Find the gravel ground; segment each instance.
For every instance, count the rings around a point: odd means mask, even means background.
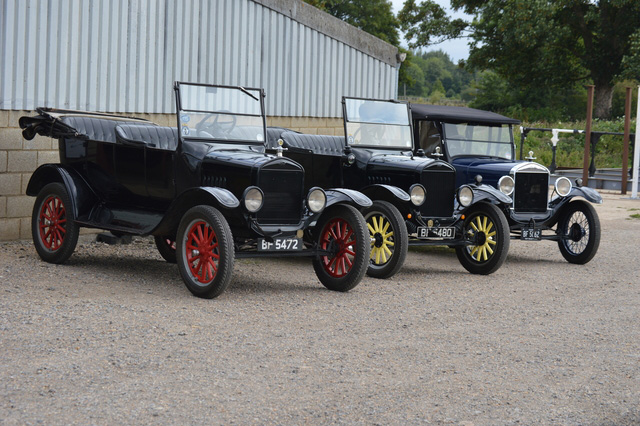
[[[150,239],[140,239],[124,247],[84,241],[65,265],[50,265],[39,260],[30,241],[0,243],[0,424],[307,424],[602,425],[640,425],[640,267],[640,220],[629,216],[640,211],[640,202],[605,194],[605,204],[598,206],[603,232],[600,250],[592,262],[581,267],[564,262],[555,243],[512,241],[507,263],[492,276],[473,276],[465,272],[450,249],[411,250],[401,273],[386,281],[368,278],[346,295],[325,290],[317,280],[309,260],[237,260],[231,287],[219,299],[203,300],[192,297],[180,279],[176,266],[163,262]]]

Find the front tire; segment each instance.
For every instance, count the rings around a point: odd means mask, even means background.
[[[313,262],[314,269],[318,278],[325,287],[331,290],[345,292],[355,287],[363,278],[367,269],[370,252],[370,241],[364,218],[354,207],[346,205],[340,205],[331,208],[323,214],[316,229],[320,231],[316,236],[318,249],[331,251],[333,255],[322,255],[314,257]]]
[[[371,242],[371,251],[367,274],[372,277],[382,279],[391,277],[401,268],[406,258],[408,247],[408,234],[406,226],[398,209],[391,203],[384,201],[374,201],[371,207],[364,209],[363,213]]]
[[[60,183],[49,183],[37,195],[33,210],[31,223],[32,233],[35,248],[40,257],[47,262],[57,264],[64,263],[72,254],[76,247],[79,233],[79,227],[75,222],[75,218],[71,206],[71,201],[65,186]]]
[[[176,243],[177,264],[183,280],[188,288],[195,296],[210,299],[218,296],[227,288],[231,280],[234,262],[234,251],[231,231],[223,215],[215,208],[205,205],[201,205],[192,208],[183,216],[178,229]]]
[[[475,243],[465,246],[456,246],[456,254],[463,267],[471,273],[485,275],[491,274],[501,267],[507,257],[510,239],[508,222],[499,208],[494,205],[486,203],[480,203],[465,217],[462,234],[471,239]]]
[[[580,200],[576,200],[569,203],[562,214],[558,223],[557,230],[562,240],[557,241],[561,253],[568,262],[576,264],[585,264],[591,260],[595,255],[599,246],[601,231],[599,219],[595,210],[591,204]]]

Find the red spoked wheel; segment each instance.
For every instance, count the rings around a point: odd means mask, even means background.
[[[40,238],[44,246],[51,251],[59,250],[62,246],[66,233],[66,209],[61,199],[55,195],[50,195],[44,202],[40,210],[39,219],[39,228]]]
[[[157,248],[161,256],[169,263],[176,263],[176,245],[175,236],[154,236],[154,240]]]
[[[185,248],[185,254],[189,268],[192,274],[199,282],[204,284],[208,283],[214,279],[217,273],[220,259],[220,253],[218,241],[215,232],[211,226],[203,221],[196,221],[190,227],[187,236],[187,240]]]
[[[37,196],[32,215],[32,236],[36,250],[42,259],[51,263],[62,263],[70,257],[74,250],[78,240],[79,229],[75,222],[72,210],[68,208],[71,204],[66,188],[61,183],[53,183],[45,186]]]
[[[225,290],[231,279],[234,260],[233,241],[230,229],[223,215],[216,209],[210,206],[202,205],[191,209],[183,216],[178,230],[176,244],[177,262],[182,277],[188,289],[196,296],[206,298],[212,298],[217,296]]]
[[[322,232],[321,243],[321,248],[324,250],[334,251],[336,253],[333,257],[325,256],[321,257],[323,266],[328,274],[336,279],[344,276],[350,271],[353,266],[353,260],[355,257],[355,251],[356,238],[348,222],[341,218],[335,218],[326,224]]]
[[[334,291],[347,291],[355,287],[362,279],[366,271],[370,254],[370,243],[365,221],[361,214],[353,207],[346,205],[339,205],[325,211],[317,226],[320,231],[318,235],[318,248],[332,254],[322,254],[314,258],[313,263],[316,274],[324,286]]]

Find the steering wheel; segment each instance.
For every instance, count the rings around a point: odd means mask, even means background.
[[[235,115],[229,115],[230,120],[226,121],[220,121],[220,116],[224,113],[230,113],[230,111],[223,110],[219,112],[206,114],[204,117],[195,127],[198,134],[204,133],[204,136],[217,137],[228,136],[236,126],[237,118]],[[211,122],[208,121],[212,118]]]
[[[355,141],[357,135],[362,129],[362,137],[365,141],[368,140],[373,140],[378,143],[381,142],[386,130],[386,126],[368,126],[367,123],[362,123],[358,129],[354,132],[353,137]],[[371,119],[370,123],[384,123],[384,121],[377,119]]]

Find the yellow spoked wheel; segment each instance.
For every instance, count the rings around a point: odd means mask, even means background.
[[[373,206],[363,211],[369,233],[371,244],[371,253],[367,275],[378,278],[388,278],[397,272],[404,262],[406,255],[408,244],[408,238],[406,226],[403,221],[400,213],[393,204],[383,201],[374,201]]]
[[[371,239],[371,261],[376,265],[382,265],[388,262],[392,256],[395,248],[394,237],[394,232],[388,219],[385,216],[381,215],[371,215],[367,220],[367,226],[369,230]]]
[[[479,203],[468,212],[464,222],[463,233],[467,242],[467,246],[456,246],[456,254],[461,264],[470,272],[476,274],[489,274],[496,271],[504,262],[508,253],[509,241],[509,227],[506,218],[500,209],[494,205],[486,203]]]
[[[481,216],[479,215],[475,217],[475,221],[470,223],[471,229],[473,230],[478,241],[478,245],[468,247],[471,257],[475,258],[478,262],[487,261],[494,253],[494,248],[497,243],[494,239],[497,232],[494,223],[486,216]]]

